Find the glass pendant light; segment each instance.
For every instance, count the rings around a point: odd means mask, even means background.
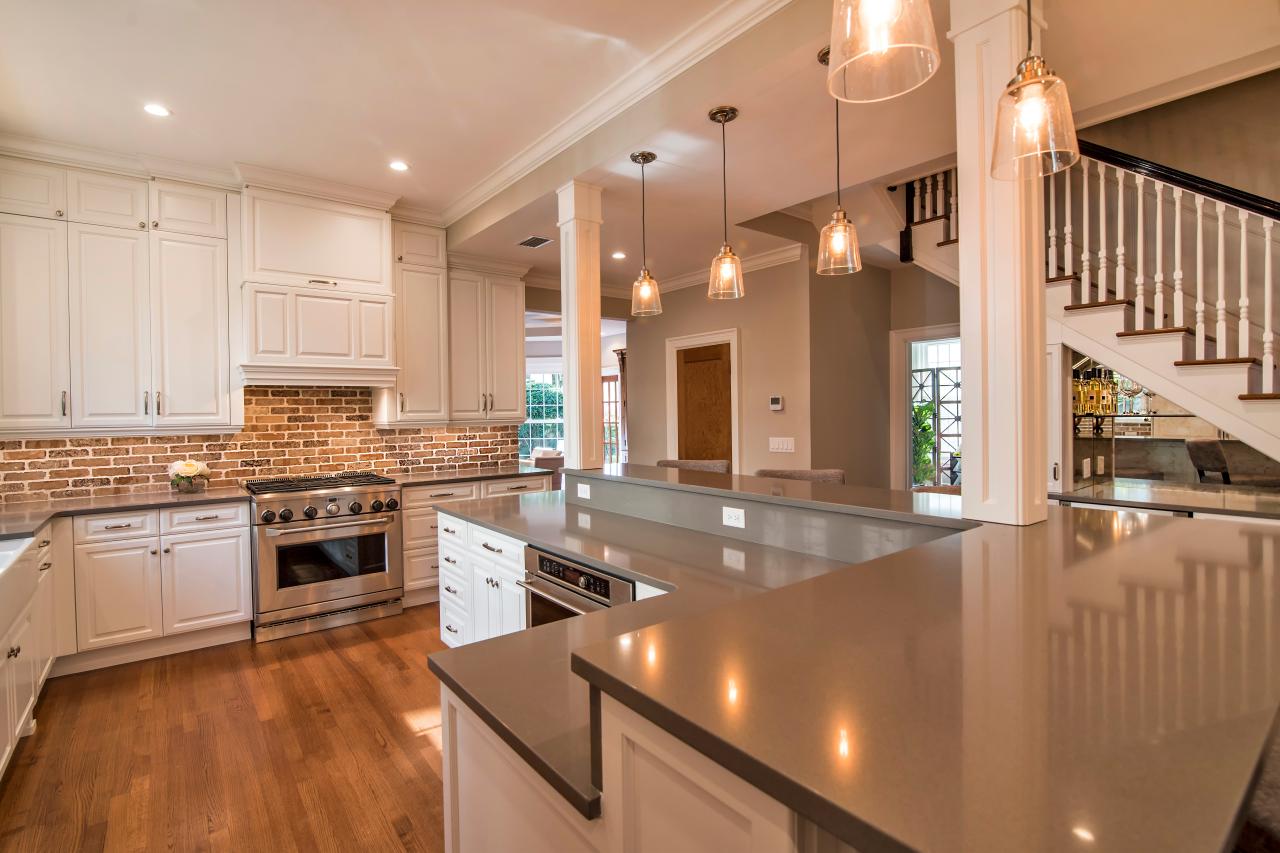
[[[654,316],[662,313],[661,299],[657,281],[651,276],[647,266],[646,201],[645,174],[644,170],[646,165],[656,160],[656,155],[648,150],[632,153],[630,159],[641,167],[642,191],[642,253],[641,262],[642,268],[639,275],[633,284],[631,312],[632,316]]]
[[[728,241],[727,216],[727,151],[725,133],[725,125],[738,117],[737,107],[723,106],[711,110],[708,115],[711,121],[720,124],[722,133],[722,185],[724,240],[720,252],[713,261],[710,272],[708,297],[712,299],[738,299],[744,296],[743,274],[741,260],[733,251]]]
[[[1027,30],[1028,54],[1017,66],[1016,72],[999,101],[996,122],[996,133],[991,170],[992,177],[1001,180],[1015,180],[1047,176],[1070,167],[1079,159],[1079,149],[1066,84],[1050,70],[1042,57],[1032,53],[1032,28],[1031,3],[1027,2]]]
[[[844,275],[858,272],[861,268],[860,251],[856,229],[848,219],[841,203],[839,112],[840,101],[835,99],[836,198],[837,206],[830,222],[823,228],[820,236],[816,272],[820,275]],[[827,65],[829,61],[829,48],[825,48],[818,54],[820,64]]]
[[[929,0],[834,0],[830,45],[831,59],[828,75],[828,90],[836,99],[857,103],[867,103],[889,99],[908,92],[927,82],[940,67],[940,57]]]

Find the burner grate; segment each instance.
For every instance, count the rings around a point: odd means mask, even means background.
[[[335,475],[322,475],[302,477],[287,477],[253,480],[247,481],[243,484],[245,489],[254,495],[288,492],[300,492],[324,489],[348,487],[358,485],[391,485],[395,483],[394,479],[369,472],[357,472],[340,473]]]

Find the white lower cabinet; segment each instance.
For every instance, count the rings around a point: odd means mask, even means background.
[[[439,556],[435,549],[406,552],[404,558],[404,586],[406,590],[412,590],[433,587],[437,585],[439,576]]]
[[[157,637],[163,634],[161,563],[157,539],[148,538],[77,545],[75,555],[78,649],[82,651]]]
[[[241,528],[210,532],[196,532],[162,537],[163,633],[169,635],[243,621],[252,618],[252,597],[250,583],[250,549],[248,528]]]
[[[474,642],[521,630],[526,627],[525,592],[518,582],[524,578],[523,555],[524,544],[452,516],[440,515],[439,524],[462,534],[455,539],[446,541],[440,546],[441,618],[441,637],[448,645],[455,646],[467,642]],[[463,622],[464,631],[449,630],[446,615],[452,616],[451,628],[458,629]]]
[[[55,654],[54,604],[49,542],[40,538],[31,541],[0,575],[0,650],[4,651],[0,658],[0,775],[2,775],[20,738],[34,731],[33,713],[37,699]]]

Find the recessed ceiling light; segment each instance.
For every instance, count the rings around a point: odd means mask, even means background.
[[[611,256],[614,260],[624,260],[627,256],[625,252],[621,251],[614,251]]]
[[[144,111],[151,115],[159,117],[167,117],[171,115],[171,112],[168,108],[161,104],[155,103],[149,103],[144,106]]]
[[[389,168],[395,171],[404,172],[409,170],[408,164],[401,160],[394,160],[389,163]]]

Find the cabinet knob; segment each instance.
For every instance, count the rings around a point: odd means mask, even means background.
[[[138,226],[140,230],[145,230],[146,228],[146,220],[142,220],[138,222]]]
[[[457,594],[457,590],[451,586],[445,585],[445,591],[455,595]]]
[[[162,549],[165,554],[171,553],[171,548],[169,547],[165,547]]]
[[[159,224],[158,220],[153,220],[152,225],[153,228],[159,228]]]
[[[450,557],[444,556],[444,561],[452,565],[456,565],[456,560]]]
[[[60,209],[56,210],[55,211],[55,216],[58,217],[63,217],[64,215],[64,211]]]
[[[149,553],[152,555],[156,555],[158,553],[157,549],[152,548]]]
[[[403,255],[398,255],[397,257],[397,261],[399,262],[403,262]]]

